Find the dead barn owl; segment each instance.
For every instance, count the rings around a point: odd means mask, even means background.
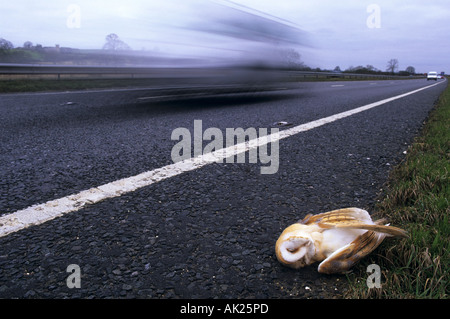
[[[296,269],[319,262],[318,271],[325,274],[344,273],[349,271],[352,266],[375,249],[383,241],[386,236],[397,237],[406,237],[406,231],[388,225],[382,225],[384,220],[373,221],[367,211],[356,208],[346,208],[315,215],[309,214],[302,220],[286,228],[276,242],[275,249],[277,258],[282,264]]]

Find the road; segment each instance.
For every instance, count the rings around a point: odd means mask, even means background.
[[[0,298],[329,298],[341,296],[345,288],[345,275],[326,276],[318,274],[314,266],[297,271],[283,267],[277,262],[274,252],[275,241],[285,227],[308,214],[353,206],[372,211],[392,167],[400,162],[446,84],[442,81],[435,84],[422,80],[401,80],[397,81],[323,82],[290,84],[282,83],[273,91],[213,96],[192,96],[188,99],[172,99],[156,98],[152,89],[101,90],[0,95],[0,216],[4,218],[38,203],[51,212],[51,202],[122,179],[174,165],[172,150],[177,141],[170,138],[176,128],[186,128],[194,134],[194,120],[202,120],[202,130],[214,128],[225,133],[227,128],[251,128],[283,131],[393,97],[398,98],[279,140],[279,157],[276,173],[261,175],[262,162],[251,163],[247,157],[245,163],[227,162],[213,163],[162,178],[150,184],[97,201],[87,200],[81,207],[38,225],[28,225],[0,237]],[[68,265],[78,265],[81,275],[80,287],[68,288]],[[431,87],[403,97],[398,96],[427,86]],[[280,121],[289,122],[288,126],[277,126]],[[202,149],[209,143],[203,140]]]

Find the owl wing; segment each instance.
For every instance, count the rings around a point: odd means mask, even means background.
[[[303,220],[299,221],[299,223],[306,224],[317,224],[330,225],[324,228],[330,228],[330,226],[340,224],[368,223],[373,222],[368,212],[364,210],[357,208],[345,208],[323,213],[314,215],[310,214],[306,216]]]
[[[368,231],[359,236],[349,244],[337,250],[320,263],[318,267],[318,272],[326,274],[336,274],[348,272],[357,262],[369,254],[378,247],[386,236],[386,234],[374,232],[375,231]]]
[[[315,215],[308,214],[303,220],[299,221],[299,223],[307,225],[315,224],[324,229],[341,228],[363,229],[385,234],[386,236],[402,237],[407,237],[407,232],[399,228],[387,225],[381,225],[385,220],[373,221],[367,211],[357,208],[345,208]]]

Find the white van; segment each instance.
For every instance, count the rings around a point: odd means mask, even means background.
[[[433,80],[437,81],[438,77],[438,76],[437,72],[433,71],[432,71],[428,73],[427,77],[427,81],[432,80]]]

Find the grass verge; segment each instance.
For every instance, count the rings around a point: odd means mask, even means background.
[[[58,80],[44,79],[38,80],[34,79],[10,80],[0,80],[0,93],[40,92],[51,91],[83,90],[92,89],[106,89],[119,88],[142,87],[146,87],[158,85],[158,79],[147,79],[144,78],[140,79],[70,79]],[[297,82],[349,81],[370,81],[381,80],[379,79],[355,79],[333,78],[327,78],[321,77],[319,78],[309,77],[307,78],[292,78],[288,81]],[[403,80],[406,78],[398,78]]]
[[[12,80],[11,81],[5,80],[0,81],[0,93],[27,92],[54,91],[76,90],[95,89],[122,88],[148,86],[154,85],[156,81],[149,79],[80,79],[58,80],[49,80]]]
[[[449,209],[450,191],[449,187],[450,155],[450,85],[441,96],[423,129],[421,136],[417,138],[409,150],[404,162],[393,170],[388,181],[386,194],[376,208],[376,217],[386,217],[393,226],[401,227],[409,232],[409,238],[386,240],[375,253],[362,261],[353,274],[348,275],[350,288],[345,297],[354,298],[403,299],[407,298],[422,299],[445,299],[449,297],[449,252],[450,238]],[[366,280],[372,274],[365,271],[370,263],[379,265],[382,273],[381,288],[368,288]]]

